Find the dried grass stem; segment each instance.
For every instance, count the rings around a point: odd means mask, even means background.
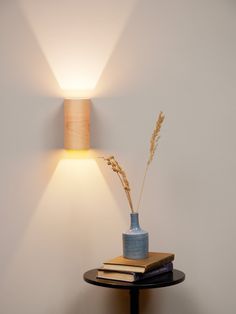
[[[120,165],[116,159],[112,156],[106,158],[104,157],[99,157],[106,161],[108,166],[110,166],[113,171],[117,174],[124,190],[132,213],[137,212],[138,212],[143,194],[144,190],[145,183],[149,167],[154,157],[160,137],[160,131],[165,117],[163,113],[161,111],[156,122],[155,127],[150,140],[149,157],[147,161],[145,169],[143,178],[140,192],[138,200],[137,208],[135,211],[134,209],[131,196],[131,191],[128,179],[125,172]]]
[[[133,204],[132,202],[131,195],[131,191],[128,179],[125,172],[119,164],[118,161],[115,160],[114,156],[112,156],[105,158],[106,157],[102,157],[112,169],[118,176],[120,180],[126,194],[131,211],[134,212]]]
[[[149,158],[146,165],[143,178],[140,192],[138,202],[136,211],[138,212],[143,194],[144,190],[145,183],[147,174],[150,164],[152,161],[156,151],[160,137],[160,133],[161,127],[163,123],[165,117],[163,113],[161,112],[160,112],[156,122],[155,127],[150,140],[149,157]]]

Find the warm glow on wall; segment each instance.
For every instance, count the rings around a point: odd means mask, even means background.
[[[104,0],[96,1],[92,0],[82,1],[59,0],[41,1],[21,0],[22,9],[28,21],[44,55],[51,69],[61,88],[64,92],[64,97],[92,97],[97,83],[114,49],[125,26],[136,0]]]
[[[62,88],[63,90],[63,97],[66,99],[77,99],[81,98],[86,99],[84,98],[89,99],[94,94],[94,90],[95,86],[94,86],[89,89],[87,87],[86,89],[78,88],[74,87],[74,89],[71,89],[71,87],[67,89]],[[71,79],[71,83],[70,86],[81,86],[82,84],[80,85],[76,85],[79,84],[76,80],[72,81]]]
[[[62,159],[70,160],[71,159],[92,159],[97,158],[97,154],[92,150],[74,150],[70,149],[72,150],[64,150],[62,154]]]
[[[24,279],[24,285],[28,285],[29,290],[31,292],[33,283],[39,290],[42,284],[41,275],[48,269],[48,276],[52,276],[54,284],[59,279],[57,286],[61,288],[60,281],[60,275],[66,273],[67,277],[74,276],[75,272],[79,276],[86,256],[91,256],[91,252],[96,250],[93,244],[98,239],[97,230],[94,226],[91,229],[91,220],[92,216],[97,222],[97,225],[100,230],[102,224],[111,235],[117,235],[111,230],[115,227],[113,222],[116,221],[117,225],[123,224],[121,230],[125,225],[125,219],[123,219],[115,200],[94,158],[80,159],[67,158],[68,154],[67,152],[61,160],[60,160],[37,205],[32,211],[24,233],[20,239],[17,249],[8,264],[2,280],[11,286],[15,286],[15,280],[19,273],[27,274],[26,278],[20,280],[20,284]],[[97,247],[100,254],[106,254],[106,246],[102,245]],[[72,156],[80,154],[77,152],[70,152]],[[65,292],[63,287],[62,292],[62,297]],[[54,292],[56,287],[52,287]],[[74,268],[70,270],[73,264]]]

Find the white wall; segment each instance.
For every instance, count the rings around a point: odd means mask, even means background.
[[[126,8],[123,1],[121,7],[124,19],[115,43],[93,95],[92,139],[95,155],[114,153],[126,170],[136,199],[147,155],[149,138],[158,112],[162,109],[166,116],[157,158],[153,163],[147,182],[140,215],[142,227],[150,232],[150,245],[152,250],[171,251],[176,253],[175,267],[186,271],[186,281],[179,286],[157,290],[143,291],[141,295],[142,313],[211,314],[234,313],[236,309],[234,260],[236,256],[235,245],[235,186],[236,168],[235,125],[236,25],[236,6],[233,0],[179,0],[134,1]],[[50,67],[38,33],[41,24],[33,25],[33,1],[2,1],[0,5],[0,93],[1,97],[0,134],[1,151],[0,202],[0,314],[51,314],[128,313],[128,293],[91,286],[83,282],[82,275],[87,269],[98,266],[106,259],[121,253],[121,233],[129,226],[128,206],[118,182],[113,174],[102,162],[95,159],[66,159],[61,150],[63,143],[63,130],[62,93]],[[83,6],[83,1],[67,1],[64,14],[73,14],[75,5]],[[116,1],[107,1],[111,11],[117,9]],[[73,19],[73,28],[80,27],[80,19]],[[56,17],[58,7],[49,1]],[[47,1],[37,3],[47,7]]]

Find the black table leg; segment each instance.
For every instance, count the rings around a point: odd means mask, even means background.
[[[139,289],[130,289],[130,314],[139,314]]]

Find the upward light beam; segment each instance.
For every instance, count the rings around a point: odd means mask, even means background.
[[[64,91],[64,97],[89,97],[93,96],[92,90],[94,90],[101,74],[120,36],[130,14],[134,4],[138,0],[101,0],[97,1],[91,0],[84,1],[80,0],[49,0],[36,1],[28,0],[21,0],[22,8],[32,28],[42,50],[60,86]]]
[[[32,216],[28,226],[14,254],[8,264],[0,285],[3,300],[7,300],[7,306],[13,314],[15,306],[19,308],[29,308],[37,305],[41,313],[46,313],[45,303],[51,307],[59,303],[57,314],[65,304],[65,300],[71,300],[71,291],[78,291],[78,280],[74,280],[75,276],[82,277],[82,271],[90,259],[97,260],[112,250],[118,250],[121,237],[119,230],[124,230],[126,225],[122,217],[121,212],[97,164],[94,159],[74,159],[65,157],[59,163]],[[17,291],[18,295],[12,306],[11,297]],[[48,303],[48,296],[50,296],[51,303]],[[114,232],[114,224],[117,228]],[[25,288],[22,289],[22,282]],[[41,288],[44,283],[44,289]]]

